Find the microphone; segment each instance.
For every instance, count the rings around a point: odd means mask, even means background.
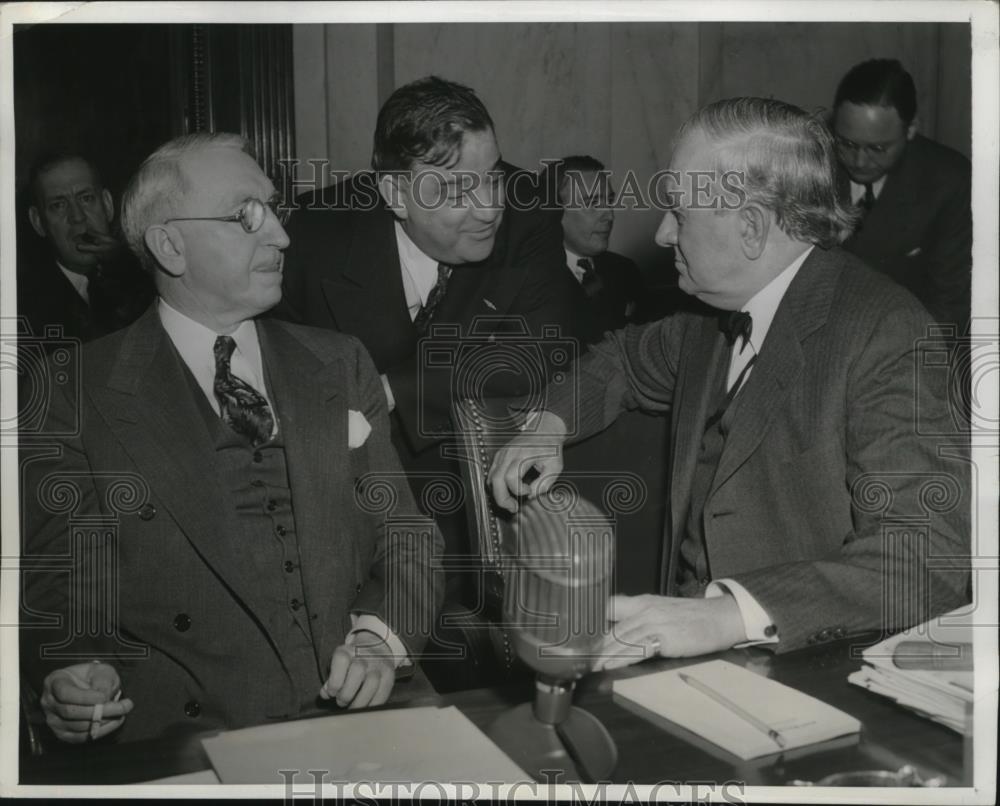
[[[542,773],[562,767],[568,775],[591,783],[609,777],[617,762],[617,749],[603,725],[591,714],[571,704],[575,682],[589,672],[609,625],[607,609],[613,582],[614,528],[611,519],[565,484],[558,484],[547,494],[522,503],[505,542],[504,627],[509,630],[517,656],[536,672],[535,702],[523,704],[499,717],[490,729],[490,737],[539,781]]]

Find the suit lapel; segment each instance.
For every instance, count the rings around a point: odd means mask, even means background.
[[[107,386],[90,390],[97,408],[154,493],[194,548],[254,614],[263,627],[266,623],[267,605],[258,595],[256,571],[228,516],[228,494],[216,476],[214,445],[194,394],[199,394],[161,324],[154,304],[126,334]]]
[[[809,335],[824,324],[828,315],[834,287],[839,278],[837,268],[827,253],[816,247],[802,266],[780,304],[754,368],[735,402],[729,432],[709,496],[713,493],[739,470],[765,438],[790,390],[796,382],[804,367],[802,343]]]
[[[415,344],[416,336],[407,309],[392,215],[388,210],[380,210],[370,214],[355,216],[356,227],[342,271],[334,273],[323,280],[323,293],[340,331],[355,335],[365,343],[380,364],[382,350],[401,343]]]
[[[269,380],[269,391],[278,412],[294,509],[302,576],[310,612],[323,619],[317,627],[322,633],[326,628],[325,618],[337,603],[337,595],[350,583],[351,565],[344,561],[341,536],[350,526],[345,516],[354,505],[350,497],[353,488],[349,477],[347,415],[346,371],[342,361],[322,359],[279,324],[259,319],[258,324],[262,354]]]

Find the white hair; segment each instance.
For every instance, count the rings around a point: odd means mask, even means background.
[[[198,132],[176,138],[162,145],[145,160],[130,181],[122,197],[121,225],[128,245],[145,269],[151,273],[157,272],[158,264],[145,242],[145,231],[154,224],[161,223],[171,216],[177,203],[191,187],[179,164],[184,156],[204,148],[234,148],[253,156],[249,143],[242,135],[228,133]]]

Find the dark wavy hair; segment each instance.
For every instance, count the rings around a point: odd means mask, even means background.
[[[916,91],[912,77],[903,67],[899,61],[894,59],[872,59],[856,65],[842,78],[835,95],[834,105],[835,109],[845,102],[861,105],[893,107],[905,125],[909,126],[915,118],[917,110]]]
[[[447,166],[456,162],[465,132],[493,131],[494,124],[484,105],[471,88],[434,76],[429,76],[407,84],[393,92],[379,112],[375,129],[372,167],[379,172],[409,170],[415,161],[434,166]]]

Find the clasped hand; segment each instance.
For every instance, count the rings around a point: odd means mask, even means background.
[[[395,681],[396,658],[388,644],[372,632],[360,631],[354,635],[353,643],[341,645],[334,651],[328,679],[319,693],[323,699],[335,698],[338,706],[354,709],[382,705],[387,701]]]
[[[518,510],[517,496],[527,496],[530,500],[549,491],[563,468],[562,444],[565,440],[566,424],[556,415],[543,411],[531,427],[514,438],[494,456],[488,478],[488,482],[497,505],[511,512]],[[529,482],[524,479],[532,471],[538,476]]]

